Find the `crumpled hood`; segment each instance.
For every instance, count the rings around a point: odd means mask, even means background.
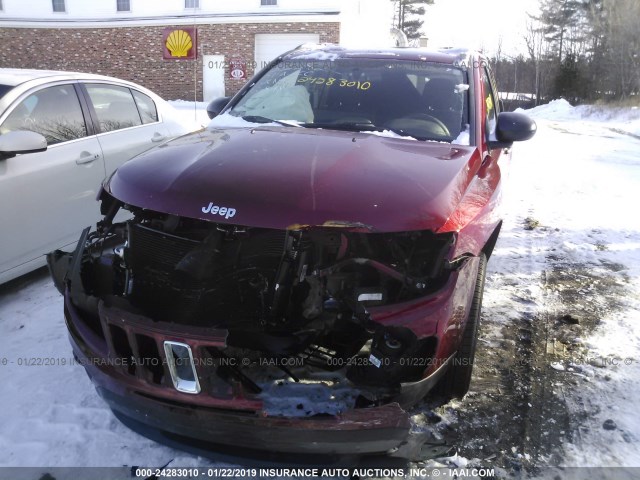
[[[138,156],[118,169],[107,187],[113,196],[126,203],[151,210],[211,221],[248,226],[283,229],[309,225],[347,226],[383,232],[439,229],[455,209],[480,163],[475,148],[431,142],[421,142],[370,134],[313,129],[263,126],[255,128],[208,129],[182,137]]]

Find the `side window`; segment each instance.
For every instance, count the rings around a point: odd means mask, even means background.
[[[18,130],[29,130],[42,134],[50,145],[85,137],[87,133],[85,121],[80,104],[73,85],[61,85],[42,89],[30,95],[18,104],[0,127],[0,134]]]
[[[137,126],[142,124],[141,118],[137,107],[131,92],[128,88],[113,85],[99,84],[87,84],[86,87],[97,116],[101,133]]]
[[[148,96],[142,93],[135,90],[131,90],[135,99],[136,103],[142,119],[143,124],[158,122],[158,116],[156,106],[153,100]]]
[[[492,86],[489,73],[486,68],[483,68],[483,75],[482,73],[484,96],[484,102],[486,110],[485,122],[487,138],[491,140],[495,140],[495,132],[497,120],[497,107],[496,98]]]

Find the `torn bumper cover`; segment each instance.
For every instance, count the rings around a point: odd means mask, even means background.
[[[114,411],[139,421],[152,428],[208,443],[259,451],[300,454],[368,454],[397,453],[407,442],[411,425],[408,414],[396,404],[382,406],[368,411],[352,410],[337,417],[323,418],[313,418],[293,420],[284,418],[265,418],[246,413],[203,409],[194,410],[186,405],[173,405],[142,397],[132,398],[98,386],[98,392]]]
[[[85,230],[74,253],[52,252],[47,258],[56,286],[65,296],[65,317],[74,353],[112,410],[149,427],[190,439],[271,452],[317,454],[392,454],[408,458],[416,456],[416,442],[411,437],[412,423],[407,408],[419,401],[438,382],[454,352],[466,317],[478,266],[475,256],[449,262],[452,237],[416,232],[401,234],[390,243],[388,234],[353,233],[323,229],[300,232],[225,230],[204,224],[178,226],[141,220],[137,218],[91,234]],[[406,266],[400,267],[406,251]]]
[[[86,369],[98,392],[114,411],[156,429],[209,443],[286,453],[323,454],[332,453],[341,454],[352,453],[363,454],[392,452],[406,445],[411,427],[408,414],[398,405],[394,404],[368,409],[354,409],[335,416],[325,416],[306,418],[263,417],[257,406],[251,410],[251,402],[237,398],[226,400],[206,399],[199,403],[193,403],[194,397],[182,398],[186,395],[165,388],[154,387],[145,381],[121,372],[119,367],[109,366],[107,362],[87,356],[86,344],[77,338],[74,329],[70,328],[72,342],[75,354]],[[78,320],[74,311],[69,311],[68,320],[74,326]]]
[[[66,295],[65,301],[65,316],[75,357],[84,367],[100,395],[114,411],[159,430],[215,444],[286,453],[310,453],[363,454],[392,452],[406,444],[411,426],[408,414],[396,403],[365,409],[353,409],[334,416],[322,416],[307,418],[266,417],[260,413],[258,404],[238,398],[224,400],[211,398],[196,402],[194,397],[153,384],[145,378],[144,369],[139,368],[139,375],[131,375],[130,365],[105,351],[101,339],[84,323]],[[179,337],[183,342],[202,347],[213,342],[195,337],[187,339]],[[105,320],[116,322],[127,320],[121,311],[114,317],[114,312],[103,312]],[[151,330],[136,330],[154,338],[159,336]],[[208,363],[201,357],[196,355],[195,363]],[[137,332],[138,339],[144,334]]]

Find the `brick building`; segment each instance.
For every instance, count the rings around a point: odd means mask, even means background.
[[[362,46],[370,46],[388,39],[390,18],[388,0],[235,0],[229,3],[212,0],[91,0],[0,0],[0,67],[54,69],[104,74],[130,80],[150,88],[167,99],[209,100],[218,96],[234,94],[260,67],[281,53],[305,42],[336,43],[341,41]],[[167,34],[174,30],[183,30],[193,36],[193,47],[188,56],[167,59]]]

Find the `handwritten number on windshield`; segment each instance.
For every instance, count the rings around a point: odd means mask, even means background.
[[[351,81],[343,79],[338,80],[338,79],[330,77],[331,78],[315,77],[300,77],[296,82],[301,84],[306,83],[311,84],[320,85],[324,84],[328,86],[337,85],[344,88],[355,88],[359,90],[367,90],[371,88],[372,84],[368,81],[363,82],[357,81]]]

